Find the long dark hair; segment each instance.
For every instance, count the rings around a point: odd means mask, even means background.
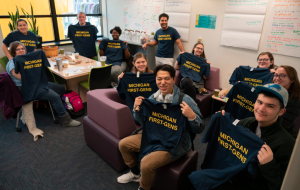
[[[286,70],[287,75],[291,81],[295,81],[290,85],[289,91],[288,89],[289,93],[289,99],[294,98],[298,99],[299,102],[300,100],[300,84],[297,72],[293,67],[286,65],[281,65],[280,67],[284,68],[285,72]]]
[[[198,42],[198,43],[195,44],[193,48],[191,53],[194,54],[194,47],[195,49],[197,45],[201,44],[203,47],[203,53],[199,56],[201,57],[205,59],[206,59],[206,56],[204,51],[204,47],[203,43]]]
[[[15,57],[16,55],[16,50],[19,45],[21,45],[25,48],[25,52],[27,52],[26,48],[23,43],[22,43],[19,41],[15,41],[11,43],[10,43],[9,47],[9,51],[12,57]]]
[[[133,62],[135,63],[137,59],[142,58],[143,58],[147,61],[148,61],[146,57],[146,55],[142,54],[144,53],[139,52],[135,54],[133,58]],[[153,73],[153,71],[149,69],[148,63],[146,67],[145,73]],[[138,71],[136,67],[135,68],[135,64],[132,69],[132,73],[137,73]]]

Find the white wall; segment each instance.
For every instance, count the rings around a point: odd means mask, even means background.
[[[190,23],[189,42],[183,42],[184,47],[187,52],[191,52],[193,46],[197,41],[198,38],[202,38],[205,48],[205,52],[208,59],[212,64],[212,66],[220,68],[220,86],[223,88],[229,88],[228,80],[230,76],[228,76],[237,66],[242,65],[257,66],[256,58],[261,51],[263,36],[261,38],[261,42],[258,51],[224,46],[220,46],[220,39],[222,30],[224,13],[225,15],[226,0],[192,0],[192,6]],[[124,26],[123,9],[124,5],[123,0],[107,0],[107,19],[108,21],[107,26],[104,26],[104,30],[110,29],[115,26],[119,26],[123,29],[126,27]],[[195,26],[196,18],[196,14],[218,15],[215,30],[211,29],[197,28]],[[291,57],[287,56],[274,54],[276,66],[286,64],[294,67],[300,75],[300,58]],[[266,14],[267,16],[271,5],[271,0],[269,0]],[[179,52],[176,47],[175,54],[175,58]],[[266,27],[263,27],[262,34],[264,33]]]

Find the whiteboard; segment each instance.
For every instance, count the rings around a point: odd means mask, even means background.
[[[259,43],[261,35],[261,32],[265,15],[266,8],[267,6],[268,0],[227,0],[226,5],[224,19],[223,23],[223,27],[220,44],[221,45],[244,48],[249,49],[258,50]]]
[[[124,0],[124,19],[125,29],[138,30],[142,30],[142,6],[143,0]]]
[[[273,0],[269,13],[266,25],[266,30],[264,34],[263,45],[262,44],[263,51],[268,51],[272,53],[285,55],[297,57],[300,57],[300,0],[298,3],[288,2],[283,1],[279,2]]]
[[[169,17],[168,25],[174,27],[178,26],[179,27],[189,27],[190,19],[190,14],[184,13],[168,13]]]
[[[185,13],[189,13],[191,12],[191,8],[192,0],[165,0],[165,12],[170,12]]]
[[[223,26],[223,30],[232,30],[236,31],[253,32],[260,33],[262,29],[264,18],[264,16],[262,15],[252,15],[234,14],[225,14]]]
[[[151,34],[151,32],[155,32],[154,33],[159,29],[160,29],[159,18],[159,16],[162,12],[163,14],[164,0],[144,0],[142,5],[143,7],[142,12],[143,10],[142,26],[142,30],[146,32],[147,34]]]
[[[238,0],[228,0],[226,6],[225,12],[235,13],[244,14],[257,14],[264,15],[265,13],[268,2],[268,0],[242,0],[244,1]]]

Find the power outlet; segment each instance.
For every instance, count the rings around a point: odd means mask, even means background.
[[[198,43],[202,43],[202,38],[198,38]]]

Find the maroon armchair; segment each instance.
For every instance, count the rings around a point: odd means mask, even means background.
[[[87,116],[84,117],[83,122],[84,135],[87,145],[91,148],[103,158],[107,162],[114,168],[118,171],[122,171],[127,167],[124,162],[120,152],[118,148],[119,141],[123,138],[130,135],[133,131],[139,127],[135,122],[125,100],[122,100],[118,95],[116,89],[100,89],[87,92]]]
[[[197,94],[196,97],[196,103],[197,103],[202,115],[204,118],[208,116],[211,112],[212,99],[211,96],[213,95],[214,91],[214,89],[220,89],[219,82],[219,78],[220,72],[219,68],[211,67],[210,68],[210,75],[207,80],[206,80],[204,85],[207,90],[210,94],[211,95],[203,95]],[[175,85],[180,88],[180,82],[182,78],[182,77],[179,70],[176,70],[176,78]]]
[[[136,124],[128,107],[125,100],[122,100],[118,95],[116,89],[99,89],[97,90],[89,91],[87,94],[87,115],[83,119],[83,123],[84,137],[87,144],[90,147],[115,169],[121,171],[128,168],[125,164],[119,150],[118,145],[121,139],[132,134],[132,132],[141,126]],[[191,151],[177,160],[169,164],[158,169],[155,178],[152,189],[161,189],[162,186],[168,189],[180,190],[190,185],[188,175],[195,171],[197,167],[198,151]]]

